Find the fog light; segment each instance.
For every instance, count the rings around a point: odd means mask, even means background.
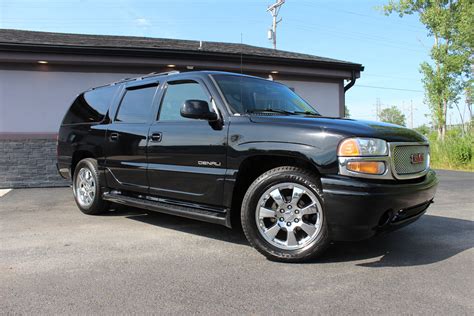
[[[351,162],[347,162],[347,164],[346,168],[351,171],[361,173],[379,175],[383,174],[385,171],[385,163],[383,162],[369,161],[349,161]]]

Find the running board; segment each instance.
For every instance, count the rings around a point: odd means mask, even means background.
[[[222,225],[231,228],[230,214],[229,210],[225,209],[213,211],[187,206],[166,203],[150,199],[132,197],[113,192],[105,192],[101,197],[105,200],[116,203],[163,213],[189,218]]]

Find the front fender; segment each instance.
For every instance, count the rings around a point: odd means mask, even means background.
[[[309,163],[316,167],[321,174],[337,172],[337,161],[336,152],[334,148],[317,147],[312,145],[291,142],[269,141],[254,141],[250,142],[244,142],[231,146],[228,155],[228,169],[238,170],[242,162],[250,157],[259,156],[273,156],[295,158]]]

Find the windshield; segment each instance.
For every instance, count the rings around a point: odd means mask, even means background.
[[[282,84],[277,83],[267,80],[242,76],[230,75],[215,75],[213,76],[225,97],[227,102],[232,108],[237,113],[243,114],[248,113],[273,112],[282,114],[293,115],[319,115],[319,113],[305,101],[286,86]]]

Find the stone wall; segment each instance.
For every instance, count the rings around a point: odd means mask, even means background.
[[[70,182],[60,177],[56,168],[56,139],[47,138],[45,139],[0,139],[0,188],[17,188],[40,187],[48,187],[67,186]]]

